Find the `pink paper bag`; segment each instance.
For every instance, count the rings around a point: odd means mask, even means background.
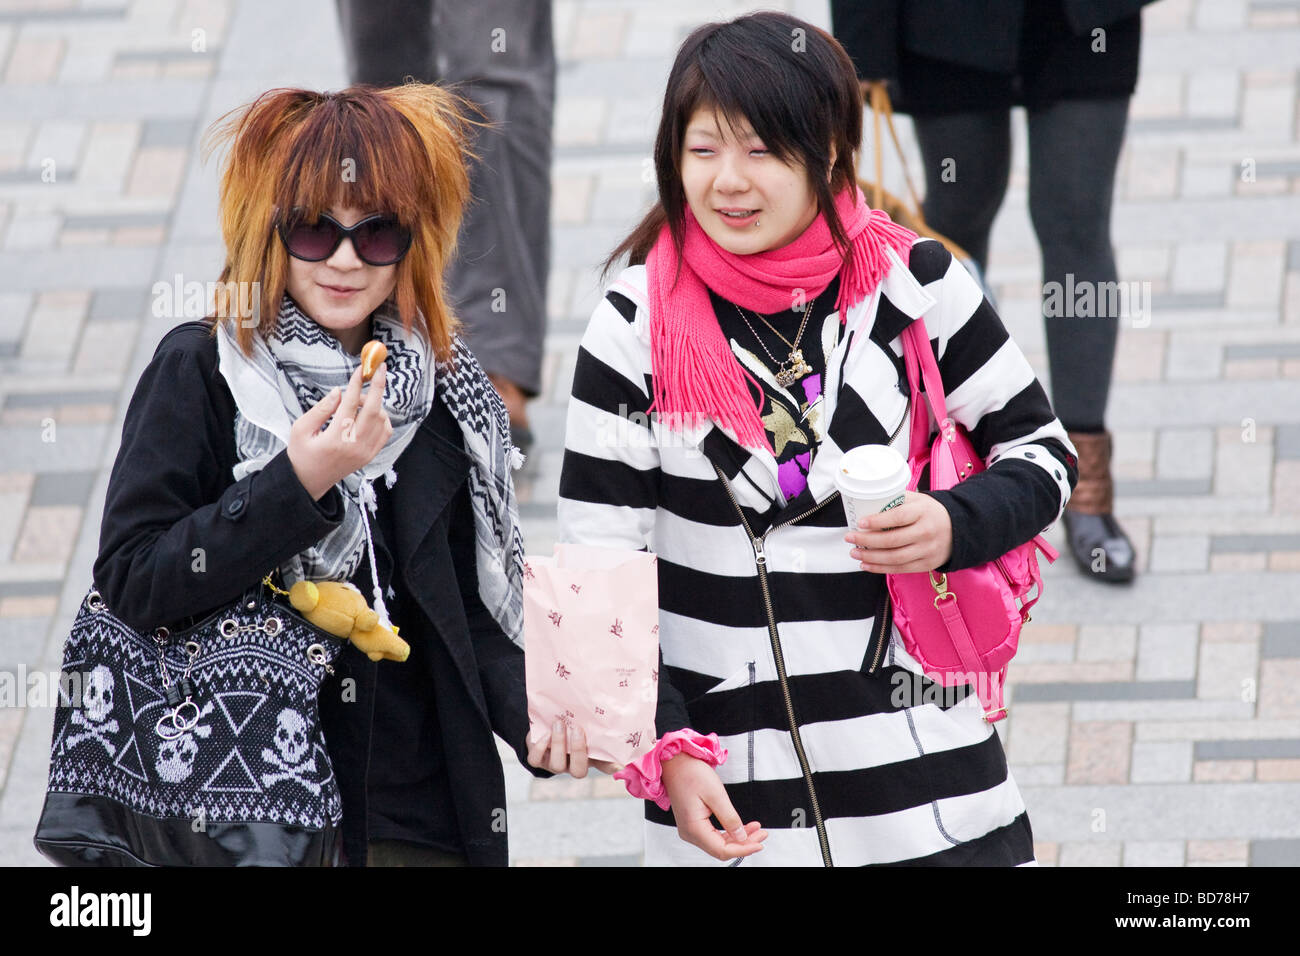
[[[646,552],[557,543],[554,557],[527,557],[524,566],[524,622],[530,745],[550,736],[555,718],[577,723],[586,733],[590,758],[625,764],[649,749],[655,741],[655,716],[658,693],[658,605],[656,556]]]

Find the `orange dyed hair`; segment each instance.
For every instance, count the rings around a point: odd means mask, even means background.
[[[230,147],[221,174],[219,209],[227,256],[217,287],[216,321],[231,321],[242,351],[250,355],[255,332],[266,336],[274,329],[286,284],[289,257],[275,229],[280,217],[296,209],[311,222],[331,207],[352,207],[395,214],[412,235],[411,249],[397,265],[393,298],[408,332],[418,320],[439,361],[448,361],[458,323],[447,300],[443,273],[453,254],[470,183],[466,166],[470,129],[482,123],[470,117],[473,105],[436,85],[412,83],[392,88],[357,86],[329,94],[300,89],[274,89],[221,117],[205,134],[204,158],[221,146]],[[260,283],[262,307],[255,323],[239,321],[228,291],[253,282]]]

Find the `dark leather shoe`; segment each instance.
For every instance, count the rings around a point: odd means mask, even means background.
[[[1070,551],[1083,571],[1096,579],[1113,583],[1131,582],[1135,574],[1135,552],[1129,539],[1112,514],[1081,514],[1066,509],[1064,517]]]
[[[1070,550],[1080,566],[1085,572],[1102,581],[1116,583],[1132,581],[1135,573],[1135,553],[1131,542],[1113,516],[1113,482],[1110,469],[1112,449],[1111,435],[1106,431],[1086,433],[1071,431],[1067,434],[1078,452],[1078,480],[1064,514]]]

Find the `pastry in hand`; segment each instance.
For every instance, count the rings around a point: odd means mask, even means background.
[[[380,365],[386,361],[387,355],[387,348],[383,343],[377,340],[371,340],[363,346],[360,354],[362,373],[362,382],[369,382]]]

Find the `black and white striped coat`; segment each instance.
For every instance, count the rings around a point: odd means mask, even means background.
[[[874,629],[885,592],[883,577],[859,570],[844,540],[845,518],[831,481],[843,449],[890,440],[903,420],[908,400],[898,335],[914,317],[924,315],[943,379],[949,413],[967,429],[990,468],[952,491],[935,493],[954,519],[953,569],[984,563],[1048,527],[1059,517],[1076,479],[1074,451],[1032,370],[971,277],[938,243],[921,239],[912,250],[910,271],[899,259],[874,295],[848,309],[847,325],[829,356],[824,382],[823,435],[804,493],[784,508],[772,454],[745,450],[713,423],[671,432],[645,414],[653,395],[644,266],[627,268],[596,308],[579,350],[569,410],[559,505],[559,539],[609,547],[648,548],[658,554],[662,666],[657,732],[686,728],[719,734],[730,757],[718,770],[742,819],[756,820],[771,833],[763,849],[743,865],[1020,864],[1033,861],[1032,838],[1021,795],[1010,776],[998,735],[963,688],[942,693],[922,677],[892,626],[886,638]],[[717,861],[677,837],[672,815],[646,802],[646,864],[706,864]],[[771,634],[754,546],[717,472],[721,471],[763,548],[777,635]]]

